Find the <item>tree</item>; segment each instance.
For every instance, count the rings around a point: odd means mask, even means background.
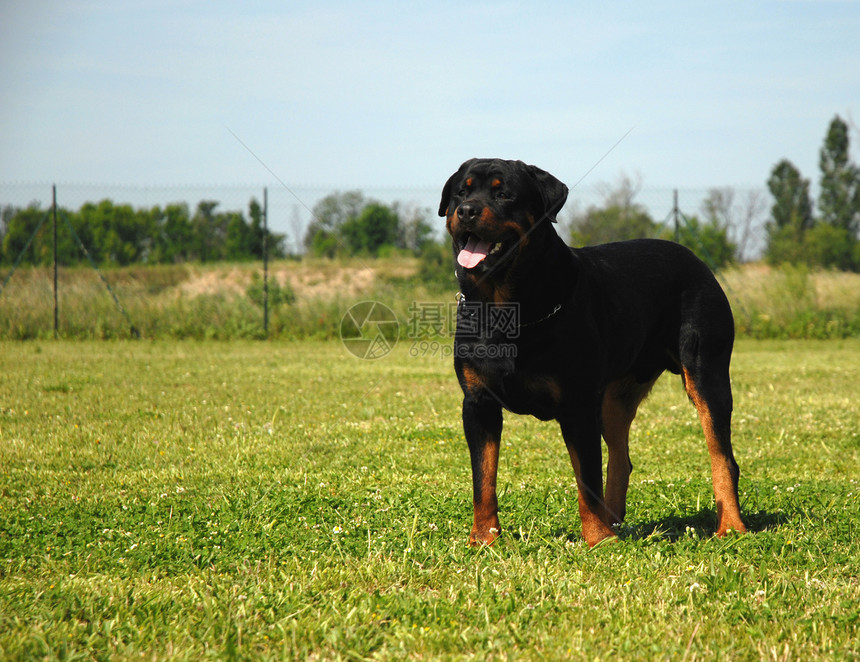
[[[828,223],[819,222],[810,230],[804,236],[802,261],[811,266],[843,270],[855,270],[860,264],[857,260],[858,254],[857,250],[858,242],[850,233],[848,229]]]
[[[771,210],[771,220],[777,227],[782,228],[788,227],[793,228],[800,234],[812,227],[814,221],[812,213],[812,205],[809,193],[809,180],[803,179],[798,169],[789,161],[784,159],[775,166],[768,181],[768,187],[775,200]]]
[[[253,241],[251,230],[240,213],[233,212],[226,214],[226,228],[224,248],[224,255],[228,260],[237,261],[247,260],[252,257]]]
[[[292,246],[290,249],[290,253],[295,256],[301,256],[305,247],[304,243],[301,239],[304,233],[303,228],[303,221],[301,217],[298,205],[294,204],[291,209],[290,220],[290,225],[292,242]]]
[[[370,203],[363,208],[360,214],[347,220],[340,228],[340,235],[347,250],[353,254],[365,254],[378,257],[380,249],[387,246],[394,247],[397,243],[400,224],[400,219],[392,209],[380,203]]]
[[[391,206],[400,219],[399,234],[397,243],[398,247],[411,251],[414,255],[421,255],[424,249],[434,242],[433,237],[435,233],[434,226],[427,220],[432,217],[430,210],[425,208],[402,207],[396,203]]]
[[[725,229],[726,240],[733,245],[734,259],[743,262],[749,261],[759,248],[755,245],[761,217],[765,208],[763,190],[749,190],[745,197],[739,200],[735,190],[731,187],[711,188],[702,203],[701,210],[706,224],[712,224],[717,227]]]
[[[192,252],[191,239],[193,234],[188,206],[183,203],[168,205],[161,216],[156,241],[156,254],[155,261],[163,263],[178,263],[191,259]]]
[[[311,255],[318,257],[323,257],[332,258],[336,256],[341,246],[335,234],[332,232],[320,229],[313,234],[309,235],[310,243],[307,247]]]
[[[219,243],[218,220],[214,212],[219,203],[215,201],[200,201],[191,222],[192,230],[191,242],[192,256],[201,262],[213,261],[219,259],[217,248]]]
[[[696,216],[689,218],[685,218],[685,222],[679,228],[678,242],[691,250],[713,270],[721,269],[737,260],[737,247],[729,238],[727,225],[714,218],[701,222]]]
[[[2,260],[2,247],[4,238],[8,228],[9,221],[14,217],[18,210],[14,207],[10,205],[5,205],[0,213],[0,260]]]
[[[150,233],[142,216],[136,213],[130,205],[116,205],[108,198],[96,204],[88,203],[81,208],[79,222],[81,230],[78,234],[91,257],[96,263],[111,263],[122,266],[141,260],[142,242]]]
[[[35,264],[41,261],[42,253],[38,237],[32,242],[24,255],[21,254],[36,229],[49,212],[41,209],[36,202],[24,209],[17,209],[7,222],[2,242],[2,253],[6,263],[14,263],[20,256],[22,261]],[[45,225],[43,224],[40,234],[45,234]]]
[[[363,194],[359,191],[350,191],[344,193],[336,192],[329,195],[320,200],[314,207],[312,211],[313,218],[306,231],[304,242],[311,254],[318,256],[333,257],[339,248],[346,248],[339,244],[339,230],[349,219],[357,217],[366,204]]]
[[[66,218],[92,260],[97,264],[128,265],[134,263],[173,263],[196,259],[207,261],[224,259],[239,260],[259,259],[262,255],[263,234],[262,209],[252,198],[249,210],[252,220],[250,225],[240,212],[215,212],[218,202],[202,201],[192,219],[186,204],[172,204],[163,209],[159,207],[135,209],[129,205],[117,205],[106,199],[98,203],[86,202],[76,213],[59,209],[59,218],[57,255],[60,264],[75,264],[84,260],[84,255],[65,222]],[[52,210],[41,210],[37,203],[25,209],[5,208],[0,212],[0,258],[5,262],[15,262],[32,235],[29,249],[22,257],[23,262],[33,264],[50,264],[53,256],[53,239],[49,217]],[[269,256],[280,257],[284,255],[284,235],[268,233]],[[40,232],[33,236],[35,230],[44,219]]]
[[[594,245],[614,241],[655,236],[658,231],[658,226],[642,206],[633,201],[641,188],[639,182],[634,183],[625,176],[616,187],[605,190],[603,207],[590,206],[584,214],[575,215],[571,223],[572,228],[571,237],[574,245]]]
[[[803,261],[803,247],[804,235],[813,225],[812,205],[809,193],[809,180],[803,178],[800,172],[790,161],[783,159],[773,169],[768,182],[768,188],[775,201],[771,209],[771,220],[765,225],[768,238],[766,256],[769,262],[775,263]]]
[[[860,168],[850,161],[849,148],[849,127],[837,114],[831,122],[820,153],[819,163],[821,174],[818,205],[821,221],[837,228],[843,228],[852,237],[856,238],[860,229]]]
[[[248,251],[250,257],[257,259],[262,259],[263,253],[264,236],[265,234],[263,224],[263,208],[255,198],[252,198],[249,204],[249,208],[250,226]],[[270,244],[269,249],[271,254],[273,248]]]
[[[322,199],[313,209],[313,220],[309,225],[303,242],[311,254],[318,257],[333,257],[339,253],[378,256],[384,247],[403,247],[404,227],[396,207],[391,207],[376,201],[367,201],[359,190],[345,193],[334,193]],[[414,229],[416,236],[422,236],[424,229],[420,227]]]

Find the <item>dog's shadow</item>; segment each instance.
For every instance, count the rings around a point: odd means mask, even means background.
[[[653,521],[630,525],[621,525],[618,535],[623,539],[636,541],[654,537],[672,542],[686,536],[693,535],[703,538],[712,537],[716,532],[717,526],[717,513],[711,509],[705,509],[693,514],[684,516],[672,516]],[[751,514],[747,513],[744,519],[748,532],[753,533],[778,528],[787,522],[788,518],[782,513],[759,512]]]
[[[703,509],[697,513],[681,516],[672,516],[640,523],[622,524],[615,529],[618,536],[621,540],[637,541],[649,539],[674,542],[685,537],[711,538],[716,532],[717,516],[713,509]],[[777,529],[789,521],[789,517],[782,513],[759,512],[745,514],[744,519],[748,532],[753,533]],[[569,541],[575,541],[582,538],[579,532],[572,533],[568,530],[558,530],[555,535],[562,538],[566,536]]]

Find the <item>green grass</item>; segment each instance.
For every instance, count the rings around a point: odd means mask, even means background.
[[[714,539],[715,517],[707,454],[695,414],[676,379],[661,378],[634,425],[631,455],[635,466],[620,543],[589,550],[580,539],[573,474],[556,426],[522,417],[507,416],[499,478],[503,536],[493,548],[466,548],[471,519],[469,464],[459,420],[460,397],[448,358],[412,357],[404,341],[386,359],[356,360],[337,342],[0,342],[0,660],[55,659],[387,659],[850,660],[860,656],[860,386],[860,341],[739,342],[733,365],[736,455],[741,466],[742,504],[751,535]]]

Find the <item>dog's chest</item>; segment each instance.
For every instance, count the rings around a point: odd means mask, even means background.
[[[475,387],[474,394],[479,397],[488,397],[497,401],[506,409],[514,413],[531,415],[542,420],[549,420],[557,417],[563,401],[563,389],[558,378],[549,371],[514,369],[512,362],[501,365],[486,364],[468,368],[476,377],[473,381]]]

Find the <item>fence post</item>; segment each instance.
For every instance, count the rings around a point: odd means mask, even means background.
[[[263,243],[262,247],[263,257],[263,267],[264,271],[263,280],[263,296],[264,318],[264,335],[268,337],[268,247],[268,204],[267,187],[264,187],[263,196]]]
[[[58,236],[57,228],[58,222],[56,183],[52,185],[53,214],[53,294],[54,302],[53,312],[54,338],[58,339],[59,335],[58,328]]]

